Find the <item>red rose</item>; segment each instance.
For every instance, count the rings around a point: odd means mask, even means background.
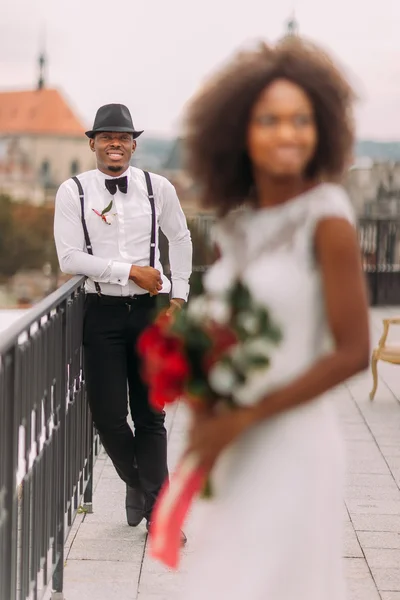
[[[183,394],[190,370],[186,359],[182,354],[180,348],[176,347],[173,351],[171,347],[169,354],[163,356],[156,366],[151,368],[152,373],[152,377],[149,383],[152,390],[152,397],[155,401],[152,405],[158,408],[164,404],[172,403]]]
[[[157,410],[163,410],[165,404],[174,402],[183,393],[190,369],[187,361],[183,354],[183,345],[181,340],[168,332],[169,319],[162,318],[144,331],[138,342],[138,350],[143,359],[143,378],[148,383],[150,390],[150,403]]]
[[[166,403],[164,394],[159,390],[154,388],[150,388],[149,399],[150,405],[158,412],[162,412],[164,409]]]
[[[207,354],[204,358],[204,369],[208,372],[213,365],[220,359],[223,354],[233,346],[237,345],[238,341],[236,334],[228,327],[219,325],[213,322],[208,328],[207,332],[213,343],[211,350]]]

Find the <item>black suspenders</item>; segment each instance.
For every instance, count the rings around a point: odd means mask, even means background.
[[[151,232],[150,255],[150,266],[154,268],[155,264],[155,258],[156,236],[156,219],[155,204],[153,190],[150,175],[147,171],[143,171],[145,176],[148,196],[149,201],[151,206],[152,216]]]
[[[92,247],[89,235],[87,228],[86,223],[84,212],[84,192],[81,184],[77,176],[71,177],[75,182],[78,188],[81,208],[81,221],[83,229],[85,241],[86,246],[88,254],[93,255]],[[101,288],[98,282],[94,282],[96,291],[98,295],[101,295]]]
[[[150,250],[150,259],[149,263],[151,267],[155,267],[156,230],[156,216],[154,196],[150,175],[147,171],[143,171],[145,176],[148,197],[151,208],[151,227]],[[78,188],[81,210],[81,221],[83,229],[85,242],[88,254],[93,255],[92,247],[86,223],[84,212],[84,192],[81,183],[77,176],[72,177]],[[101,295],[101,288],[98,282],[94,282],[96,291],[98,295]]]

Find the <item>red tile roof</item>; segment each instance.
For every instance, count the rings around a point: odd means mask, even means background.
[[[75,136],[80,136],[84,134],[85,128],[57,89],[43,89],[41,90],[5,92],[0,92],[0,134],[37,134]]]

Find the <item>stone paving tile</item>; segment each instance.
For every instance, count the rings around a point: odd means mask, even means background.
[[[105,582],[100,584],[96,582],[86,583],[76,582],[73,587],[69,586],[66,589],[66,600],[97,600],[101,599],[108,600],[137,600],[137,583]]]
[[[103,561],[93,561],[71,560],[67,561],[65,569],[65,579],[66,583],[65,594],[69,599],[69,592],[73,590],[75,585],[80,584],[114,585],[118,584],[135,587],[137,587],[139,573],[139,569],[134,569],[131,563],[127,562]],[[100,596],[93,600],[99,600]],[[88,600],[92,600],[89,596]]]
[[[383,444],[379,447],[383,455],[387,458],[399,458],[400,460],[400,444],[396,446],[397,445],[389,445]]]
[[[137,536],[129,540],[124,539],[114,540],[114,543],[110,543],[110,540],[105,538],[101,539],[94,539],[78,537],[75,541],[68,555],[68,560],[105,561],[125,562],[132,563],[139,568],[143,558],[144,545],[146,536],[144,531],[140,538]]]
[[[392,532],[400,533],[400,516],[396,515],[384,515],[380,514],[372,515],[369,514],[365,515],[352,515],[352,521],[356,531],[361,531]]]
[[[93,514],[87,515],[85,519],[92,523],[97,523],[112,522],[118,524],[125,521],[125,505],[124,507],[125,498],[123,494],[122,494],[119,502],[113,505],[109,504],[103,506],[100,511],[97,506],[97,501],[95,498],[94,506],[94,510]]]
[[[400,533],[392,532],[376,532],[358,531],[357,536],[360,543],[365,553],[367,549],[400,549]]]
[[[365,458],[357,458],[353,458],[348,461],[348,473],[353,474],[385,474],[390,475],[390,470],[382,456],[376,460]]]
[[[70,549],[73,543],[82,523],[83,523],[85,515],[83,513],[77,515],[71,528],[68,535],[64,548],[65,556],[67,556]]]
[[[348,506],[351,501],[360,501],[367,502],[377,500],[381,500],[386,501],[393,500],[399,503],[400,501],[400,491],[395,484],[388,487],[380,487],[347,485],[346,490],[346,502]]]
[[[371,570],[378,569],[400,569],[400,549],[366,549],[365,547],[364,551],[367,562]]]
[[[342,428],[343,433],[346,441],[370,441],[374,439],[370,431],[366,428],[364,423],[360,422],[358,423],[345,423]]]
[[[345,568],[348,591],[349,600],[380,600],[380,596],[375,584],[374,580],[371,574],[367,563],[364,558],[350,558],[345,560]]]
[[[393,500],[370,500],[366,499],[362,500],[346,500],[346,504],[350,515],[361,515],[365,514],[370,515],[400,515],[400,502],[398,498]]]
[[[372,475],[368,474],[347,474],[347,485],[354,486],[359,486],[370,487],[374,488],[378,486],[380,488],[387,488],[395,490],[399,490],[391,474],[387,475],[376,474]]]
[[[400,566],[397,568],[377,568],[371,567],[372,574],[377,586],[380,591],[400,591]]]
[[[145,528],[144,523],[140,524],[136,529],[128,526],[125,520],[117,524],[108,522],[102,523],[92,522],[86,519],[80,528],[79,535],[80,539],[86,539],[97,540],[106,539],[111,542],[115,541],[128,540],[126,541],[134,540],[136,543],[143,542],[145,537]]]
[[[356,533],[351,523],[345,523],[344,534],[344,558],[365,558],[362,550]]]

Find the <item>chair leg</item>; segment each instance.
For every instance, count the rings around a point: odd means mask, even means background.
[[[377,388],[378,383],[378,379],[377,364],[378,360],[375,354],[375,352],[372,356],[371,364],[371,368],[373,377],[373,387],[370,393],[370,398],[371,402],[374,399]]]

